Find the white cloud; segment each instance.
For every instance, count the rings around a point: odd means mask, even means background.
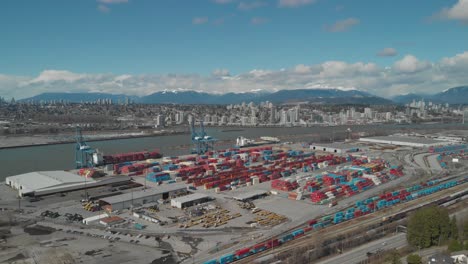
[[[234,0],[213,0],[214,3],[219,4],[228,4],[234,2]]]
[[[229,70],[225,69],[215,69],[212,73],[213,76],[217,76],[219,77],[224,76],[228,76],[230,75]]]
[[[446,57],[441,60],[443,66],[459,66],[468,67],[468,51],[465,51],[465,52],[458,54],[457,54],[453,57]]]
[[[349,30],[352,27],[359,24],[360,22],[360,20],[356,18],[347,18],[347,19],[336,21],[333,25],[329,26],[325,26],[326,30],[332,32],[341,32]]]
[[[128,3],[128,0],[97,0],[97,2],[104,4],[115,4]]]
[[[311,67],[303,64],[298,64],[300,65],[295,66],[294,71],[295,73],[306,74],[304,73],[309,73],[311,71]]]
[[[392,48],[385,48],[383,49],[377,53],[377,56],[383,57],[387,57],[396,56],[398,53],[396,49]]]
[[[264,24],[268,23],[269,21],[269,19],[261,17],[255,17],[251,19],[251,24],[257,25]]]
[[[208,18],[206,17],[196,17],[192,19],[192,24],[197,25],[204,24],[208,22]]]
[[[240,2],[237,9],[245,11],[256,9],[267,5],[267,3],[262,1],[255,1],[251,2]]]
[[[100,92],[117,94],[140,95],[147,95],[157,91],[182,89],[202,91],[217,93],[234,92],[245,92],[255,89],[261,89],[267,91],[273,91],[285,89],[312,88],[324,88],[358,89],[382,96],[390,96],[403,93],[433,93],[441,91],[447,88],[468,84],[468,50],[459,54],[432,62],[421,60],[412,55],[407,55],[397,61],[390,67],[381,67],[372,62],[358,62],[352,63],[341,61],[328,61],[313,65],[300,64],[284,69],[275,70],[267,69],[256,69],[243,73],[233,75],[226,69],[220,68],[213,71],[210,75],[204,76],[193,74],[173,74],[159,75],[155,74],[133,75],[127,75],[76,73],[64,70],[45,70],[37,76],[29,77],[0,74],[0,96],[20,98],[28,97],[45,92]]]
[[[402,73],[413,73],[421,71],[428,69],[431,65],[430,63],[426,61],[422,61],[418,60],[415,56],[411,55],[405,55],[404,58],[394,63],[393,68],[396,71]]]
[[[291,8],[298,7],[314,3],[317,0],[279,0],[278,5],[281,7],[287,7]]]
[[[110,12],[110,8],[106,6],[101,4],[102,5],[98,5],[97,9],[102,12],[105,13],[106,13]]]
[[[61,70],[43,70],[45,71],[41,72],[39,76],[29,82],[32,83],[37,83],[44,82],[42,83],[58,81],[72,82],[76,81],[85,77],[85,75],[83,74],[77,74],[69,71]]]
[[[468,0],[458,0],[458,2],[452,6],[442,9],[437,16],[443,19],[457,20],[461,21],[465,23],[468,23]]]

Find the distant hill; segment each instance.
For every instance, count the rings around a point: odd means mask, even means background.
[[[302,102],[307,101],[313,103],[349,104],[389,104],[394,103],[390,100],[372,95],[368,93],[356,90],[325,89],[298,89],[296,90],[283,90],[262,96],[260,101],[270,101],[274,103],[283,103]]]
[[[410,103],[414,100],[418,101],[422,99],[427,101],[431,101],[437,103],[461,104],[468,104],[468,86],[460,86],[451,88],[439,93],[433,94],[413,94],[401,95],[393,97],[392,100],[395,102],[405,104]]]
[[[432,98],[433,95],[425,94],[419,94],[409,93],[411,94],[402,95],[398,95],[392,98],[393,101],[397,103],[405,104],[410,103],[414,100],[419,101],[423,99],[426,100]]]
[[[433,101],[441,103],[458,104],[468,104],[468,86],[458,86],[460,87],[456,87],[448,89],[440,93],[436,94],[432,97]]]
[[[138,98],[134,96],[128,96],[121,94],[116,94],[118,95],[113,94],[103,93],[59,93],[43,93],[32,97],[19,100],[20,101],[31,101],[29,100],[38,101],[57,101],[61,100],[78,103],[81,102],[88,102],[95,101],[101,99],[111,99],[116,102],[119,100],[123,102],[127,98],[134,100]]]
[[[156,104],[164,103],[185,104],[230,104],[239,103],[245,101],[252,101],[257,98],[261,97],[264,93],[251,92],[247,93],[236,93],[216,94],[212,94],[203,92],[189,91],[160,91],[147,96],[141,97],[139,102],[143,103]]]
[[[245,102],[254,102],[269,101],[275,103],[288,103],[303,102],[320,103],[343,104],[392,104],[391,100],[386,99],[372,95],[368,93],[356,90],[324,89],[297,89],[295,90],[282,90],[271,93],[262,91],[239,93],[214,94],[203,92],[179,90],[169,91],[159,91],[149,95],[141,97],[121,95],[115,95],[103,93],[44,93],[30,98],[22,99],[21,101],[33,100],[38,101],[63,100],[72,102],[93,101],[110,98],[114,101],[124,101],[127,97],[136,102],[151,104],[164,104],[168,103],[181,104],[231,104]]]

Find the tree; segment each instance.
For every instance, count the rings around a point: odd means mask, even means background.
[[[433,207],[429,207],[425,208],[422,208],[409,217],[407,232],[407,239],[410,244],[419,248],[426,248],[434,245],[438,245],[442,242],[447,240],[450,236],[450,219],[447,211],[445,208]]]
[[[393,250],[391,251],[385,255],[384,260],[385,263],[397,264],[401,264],[401,257],[400,253],[396,250]]]
[[[462,238],[464,240],[468,240],[468,221],[467,219],[464,223],[463,229],[463,233]]]
[[[451,252],[459,251],[463,250],[463,244],[461,243],[457,240],[454,239],[450,241],[448,246],[448,250]]]
[[[411,254],[407,256],[407,263],[410,264],[422,264],[422,259],[419,255],[415,254]]]
[[[455,240],[457,240],[459,236],[458,232],[459,234],[457,223],[456,216],[453,216],[450,223],[450,237]]]

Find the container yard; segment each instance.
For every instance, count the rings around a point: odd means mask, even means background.
[[[17,195],[23,196],[19,203],[25,219],[37,219],[44,225],[49,225],[64,230],[74,227],[92,230],[109,230],[113,232],[113,239],[160,248],[160,243],[143,237],[152,237],[165,242],[174,250],[173,257],[180,262],[190,262],[192,257],[197,259],[196,263],[228,263],[250,257],[275,247],[279,247],[323,229],[382,211],[416,200],[424,201],[426,196],[465,184],[468,179],[460,174],[465,168],[467,145],[450,143],[424,147],[395,145],[382,151],[380,143],[356,141],[330,144],[298,143],[287,144],[282,143],[240,148],[206,149],[205,153],[163,157],[158,151],[149,151],[103,156],[103,165],[79,168],[75,170],[50,172],[36,172],[8,177],[2,188],[2,202],[10,199],[9,210],[18,210]],[[194,254],[192,242],[183,241],[186,236],[201,242]],[[429,176],[419,176],[414,172],[419,169],[425,169]]]

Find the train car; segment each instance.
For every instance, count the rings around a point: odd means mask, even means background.
[[[255,253],[261,252],[267,249],[266,243],[262,243],[258,244],[252,247],[250,251],[253,254],[257,254]]]
[[[266,245],[267,249],[273,248],[278,246],[280,245],[280,241],[277,239],[273,239],[268,241],[267,240]]]
[[[323,228],[323,225],[321,223],[317,223],[313,225],[313,229],[316,230]]]
[[[289,234],[284,236],[280,239],[281,243],[283,243],[293,240],[294,238],[293,234]]]
[[[250,255],[250,251],[251,249],[249,246],[248,248],[244,248],[236,251],[234,254],[234,258],[237,260],[244,258]]]
[[[218,261],[215,259],[211,260],[210,260],[203,263],[204,264],[218,264]]]
[[[235,258],[235,255],[233,254],[229,254],[225,255],[221,257],[220,256],[220,260],[219,263],[222,264],[226,264],[234,262]]]
[[[294,231],[293,230],[292,234],[294,238],[297,238],[303,235],[304,235],[304,231],[303,229],[299,229]]]
[[[309,226],[311,227],[318,222],[317,221],[316,219],[312,219],[314,220],[309,220],[308,223]]]

